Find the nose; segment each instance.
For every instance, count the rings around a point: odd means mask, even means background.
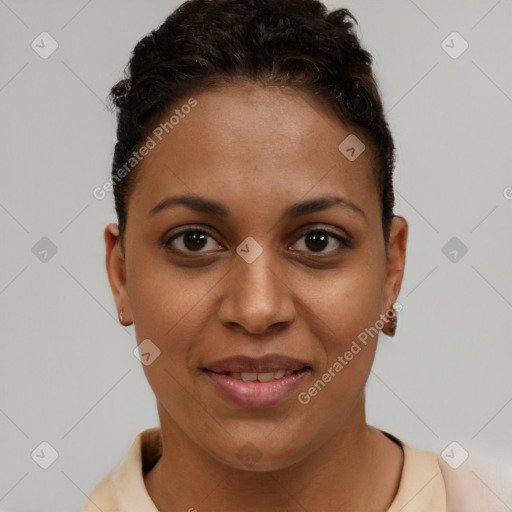
[[[224,283],[224,288],[218,312],[219,319],[225,325],[231,328],[238,328],[252,334],[265,334],[272,330],[284,327],[292,323],[295,317],[294,293],[290,284],[286,282],[286,277],[283,271],[279,269],[270,249],[264,249],[260,256],[250,263],[237,255],[232,263],[233,267]]]

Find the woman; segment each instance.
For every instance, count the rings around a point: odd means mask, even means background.
[[[124,461],[95,487],[83,511],[187,511],[446,511],[445,485],[436,454],[416,449],[365,423],[364,390],[373,361],[379,332],[394,335],[406,254],[407,221],[393,213],[394,147],[371,66],[371,55],[360,46],[348,10],[329,11],[316,0],[191,0],[182,4],[160,27],[141,40],[134,49],[126,78],[113,87],[111,95],[118,110],[118,131],[111,179],[104,189],[113,185],[118,222],[105,227],[107,272],[122,325],[134,324],[143,369],[156,397],[160,426],[138,434]]]

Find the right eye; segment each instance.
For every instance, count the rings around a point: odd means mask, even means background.
[[[203,251],[202,249],[208,246],[208,238],[215,242],[211,246],[214,250],[220,246],[215,240],[211,234],[203,229],[193,228],[188,228],[165,239],[163,243],[165,247],[171,250],[188,254],[207,252],[210,250]]]

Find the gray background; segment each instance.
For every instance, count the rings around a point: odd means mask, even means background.
[[[115,118],[103,105],[109,89],[120,77],[135,42],[162,22],[179,3],[172,1],[46,1],[0,0],[1,60],[0,64],[1,160],[0,216],[1,232],[0,295],[1,346],[0,375],[0,508],[4,511],[80,511],[89,492],[122,458],[138,432],[158,424],[154,398],[133,351],[136,345],[133,328],[119,325],[105,270],[104,226],[115,219],[111,193],[101,202],[91,195],[109,176],[115,133]],[[511,377],[512,343],[512,159],[512,1],[328,1],[328,7],[349,7],[359,21],[362,40],[375,58],[376,69],[398,150],[396,174],[397,213],[406,217],[410,225],[407,267],[400,300],[403,305],[395,340],[382,337],[367,394],[368,421],[419,448],[440,452],[455,439],[475,458],[481,455],[511,474],[512,388]],[[44,471],[30,456],[43,440],[51,444],[60,456]],[[49,32],[60,47],[44,60],[30,46],[43,30]],[[470,44],[468,50],[454,60],[440,45],[455,30]],[[43,263],[32,251],[43,236],[51,240],[58,252]],[[469,251],[454,263],[441,250],[455,236]]]

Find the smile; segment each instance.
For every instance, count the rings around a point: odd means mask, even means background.
[[[253,373],[251,372],[230,372],[226,374],[233,379],[241,380],[245,382],[252,382],[256,381],[261,382],[268,382],[274,380],[282,379],[283,377],[288,376],[295,372],[292,370],[283,370],[285,369],[272,372]]]
[[[249,372],[240,372],[218,373],[205,369],[204,372],[213,386],[214,391],[222,398],[239,407],[257,409],[274,407],[282,403],[292,395],[296,394],[298,389],[311,372],[311,367],[305,367],[297,371],[289,370],[279,370],[272,372],[263,372],[259,373]]]

